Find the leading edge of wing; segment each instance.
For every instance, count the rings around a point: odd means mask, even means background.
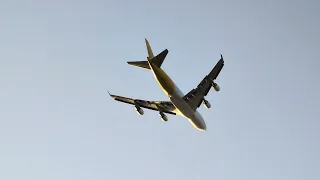
[[[174,115],[176,115],[177,114],[172,111],[175,109],[173,104],[171,102],[167,101],[150,101],[137,99],[129,98],[111,94],[108,90],[109,95],[115,100],[121,102],[134,105],[137,105],[143,108],[149,109],[151,110],[160,111],[160,108],[162,112]]]
[[[217,78],[221,71],[224,65],[224,59],[222,55],[223,54],[220,54],[221,56],[220,60],[217,62],[215,66],[208,75],[209,76],[211,80],[215,80]]]
[[[220,60],[219,60],[213,68],[202,80],[195,89],[193,89],[182,98],[191,106],[191,108],[195,110],[196,109],[200,106],[205,96],[207,96],[207,95],[210,90],[215,79],[217,78],[221,71],[224,65],[224,60],[222,54],[220,54],[221,56]]]

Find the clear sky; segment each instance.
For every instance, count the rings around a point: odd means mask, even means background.
[[[64,180],[149,179],[162,180],[177,179],[192,180],[196,179],[251,180],[320,180],[320,175],[320,102],[319,68],[320,46],[320,1],[296,0],[253,1],[211,0],[187,1],[117,0],[47,0],[1,0],[0,5],[0,157],[0,180]],[[169,53],[162,66],[184,93],[194,88],[211,69],[220,58],[220,53],[224,54],[225,66],[217,80],[222,90],[218,93],[212,91],[207,97],[213,107],[208,110],[202,106],[199,110],[207,124],[207,132],[196,131],[183,117],[169,115],[168,123],[162,122],[157,112],[146,110],[144,116],[137,115],[133,106],[116,102],[109,97],[106,90],[118,95],[150,100],[169,100],[154,79],[150,71],[127,65],[125,61],[142,60],[148,57],[143,38],[148,38],[155,55],[168,47]]]

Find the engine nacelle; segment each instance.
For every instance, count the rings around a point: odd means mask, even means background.
[[[216,92],[217,90],[217,92],[220,91],[220,87],[217,83],[213,83],[212,85]]]
[[[144,113],[143,109],[142,109],[138,106],[136,106],[136,110],[139,115],[143,115]]]
[[[160,112],[161,119],[165,122],[169,121],[168,120],[168,117],[162,112]]]
[[[204,101],[204,106],[209,109],[210,107],[211,109],[211,105],[210,102],[204,99],[203,103]]]

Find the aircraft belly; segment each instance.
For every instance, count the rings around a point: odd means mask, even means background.
[[[167,95],[171,95],[173,93],[175,85],[174,84],[174,83],[168,75],[160,68],[156,66],[151,63],[149,63],[149,64],[152,69],[154,75],[157,81],[161,87]]]
[[[176,113],[183,116],[188,119],[189,122],[196,128],[200,130],[205,130],[206,128],[205,122],[199,113],[200,112],[194,111],[193,111],[191,107],[187,104],[187,102],[183,100],[183,94],[178,87],[174,85],[174,90],[172,95],[170,96],[169,97],[172,102],[176,108]]]
[[[173,92],[169,97],[172,102],[180,112],[180,114],[181,114],[186,117],[192,117],[193,113],[194,114],[192,109],[189,106],[183,99],[183,94],[179,89],[178,87],[174,85],[174,90]]]
[[[200,130],[205,130],[206,126],[204,121],[200,114],[196,111],[193,110],[189,105],[183,98],[184,95],[180,90],[174,83],[170,78],[162,69],[155,66],[151,63],[148,61],[150,66],[157,81],[163,90],[169,97],[173,104],[176,108],[175,113],[180,115],[184,117],[189,120],[190,123],[196,128]]]

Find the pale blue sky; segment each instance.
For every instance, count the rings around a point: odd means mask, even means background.
[[[38,1],[24,0],[1,0],[0,5],[0,144],[0,180],[59,180],[153,179],[157,180],[171,179],[276,180],[320,180],[320,134],[319,130],[320,100],[319,70],[320,44],[320,1],[310,1],[233,1],[229,0],[211,1],[163,1],[141,0],[132,1],[114,0],[71,1],[65,0]],[[127,65],[125,61],[144,60],[147,56],[143,38],[148,38],[155,54],[168,47],[169,53],[162,66],[184,93],[195,87],[217,62],[223,52],[226,64],[217,81],[221,87],[220,93],[212,92],[207,96],[213,107],[208,110],[203,107],[199,109],[207,123],[207,132],[198,132],[183,117],[169,116],[169,122],[163,124],[157,112],[145,110],[145,116],[138,116],[132,106],[113,101],[104,90],[109,90],[114,94],[150,100],[168,100],[149,71]]]

